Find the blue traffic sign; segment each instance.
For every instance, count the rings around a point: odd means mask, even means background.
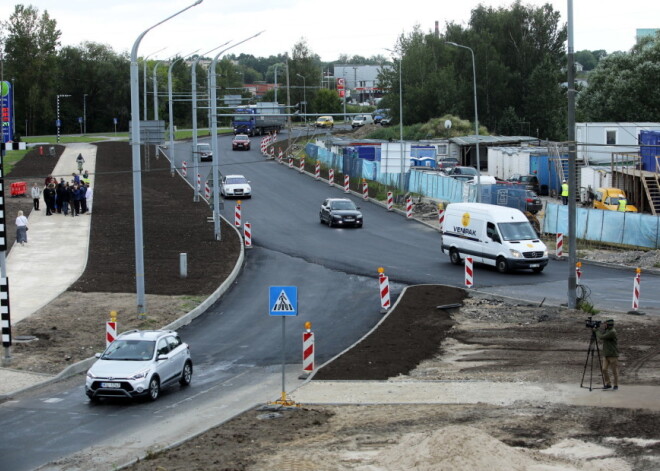
[[[298,314],[297,309],[297,286],[271,286],[269,289],[269,314],[272,316],[295,316]]]

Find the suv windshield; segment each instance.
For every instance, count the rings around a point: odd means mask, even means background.
[[[154,353],[155,341],[141,340],[124,340],[118,339],[113,342],[106,350],[100,359],[106,360],[127,361],[147,361],[152,359]]]
[[[499,223],[498,226],[504,240],[510,241],[538,239],[539,238],[529,222],[513,222],[511,223]]]

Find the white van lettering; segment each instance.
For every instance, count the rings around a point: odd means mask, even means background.
[[[476,236],[476,230],[464,227],[458,226],[454,226],[454,232],[462,233],[468,235],[472,236]]]

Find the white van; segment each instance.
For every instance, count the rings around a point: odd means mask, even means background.
[[[513,269],[530,269],[536,273],[540,273],[548,263],[548,253],[546,245],[541,241],[525,215],[518,209],[482,203],[450,203],[446,208],[441,237],[441,249],[444,254],[448,254],[452,263],[459,265],[466,256],[471,256],[474,262],[495,266],[499,272],[504,273]]]
[[[374,121],[372,115],[368,114],[364,115],[356,115],[353,119],[351,124],[352,128],[360,127],[366,124],[374,124]]]

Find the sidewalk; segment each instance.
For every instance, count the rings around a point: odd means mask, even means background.
[[[16,244],[11,248],[6,260],[7,276],[9,283],[10,313],[12,326],[37,311],[56,298],[81,276],[86,266],[88,253],[91,215],[85,214],[75,217],[58,214],[46,216],[45,205],[42,198],[40,211],[31,211],[28,217],[29,222],[28,243],[23,246]],[[67,145],[53,172],[54,178],[70,181],[73,173],[77,173],[76,158],[80,152],[85,160],[84,168],[90,172],[90,185],[93,190],[96,154],[96,146],[85,143]],[[7,368],[0,368],[0,396],[41,382],[49,376],[21,372]]]

